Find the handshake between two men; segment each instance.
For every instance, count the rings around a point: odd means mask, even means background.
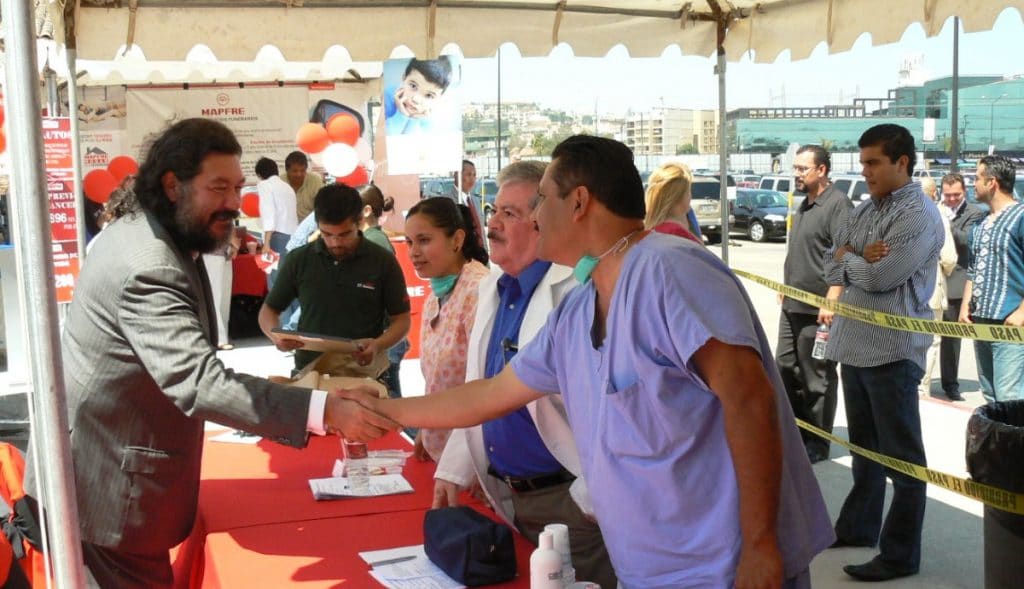
[[[358,387],[351,389],[337,389],[328,393],[325,403],[323,425],[327,433],[337,435],[353,441],[370,441],[384,436],[387,432],[397,430],[403,426],[382,413],[374,402],[380,400],[376,390],[369,387]]]

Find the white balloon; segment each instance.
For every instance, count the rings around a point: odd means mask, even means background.
[[[355,170],[359,162],[359,157],[356,151],[353,147],[343,143],[332,143],[322,151],[323,166],[330,175],[337,177],[342,177],[346,176]]]

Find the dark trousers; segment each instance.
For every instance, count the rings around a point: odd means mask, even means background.
[[[87,588],[92,589],[149,589],[170,588],[173,584],[173,574],[170,562],[169,553],[165,551],[157,554],[134,554],[83,542],[83,558],[87,571]]]
[[[900,570],[916,572],[920,564],[921,535],[926,501],[926,484],[853,453],[852,473],[853,486],[844,503],[835,526],[836,536],[849,542],[871,544],[878,540],[882,560]],[[910,360],[902,360],[880,366],[863,368],[842,365],[841,370],[850,441],[855,445],[925,467],[926,461],[923,445],[917,391],[923,370]],[[882,518],[886,488],[886,475],[892,480],[894,489],[892,501],[883,525]]]
[[[959,392],[959,379],[958,374],[961,345],[961,338],[942,337],[940,345],[940,363],[941,385],[944,393]],[[943,320],[954,322],[958,321],[960,306],[963,299],[949,299],[948,308],[943,311]]]
[[[596,522],[586,516],[572,498],[569,491],[571,483],[567,482],[539,490],[512,494],[512,500],[515,513],[514,522],[518,530],[533,543],[537,544],[539,535],[548,523],[565,523],[569,530],[569,541],[573,566],[578,580],[594,582],[604,589],[616,589],[617,579],[605,546],[600,528]]]
[[[793,312],[783,310],[780,317],[779,332],[776,354],[776,361],[795,417],[826,431],[832,432],[837,403],[838,376],[835,361],[813,359],[811,355],[816,331],[818,327],[816,315]],[[829,451],[829,441],[802,429],[800,431],[809,455],[813,458],[827,459]]]

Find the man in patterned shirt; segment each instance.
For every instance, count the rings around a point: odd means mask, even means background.
[[[933,318],[928,302],[935,287],[937,262],[944,237],[939,211],[911,178],[916,158],[914,141],[907,128],[885,123],[868,129],[859,140],[861,164],[872,198],[851,212],[835,243],[833,254],[824,267],[827,283],[845,287],[839,301],[889,314],[924,319]],[[925,465],[917,391],[932,336],[877,326],[836,315],[825,357],[840,363],[850,441],[864,448],[920,465]],[[865,564],[844,566],[845,573],[862,581],[880,581],[916,574],[920,565],[921,532],[926,499],[924,483],[855,454],[852,466],[853,484],[835,525],[837,539],[832,547],[879,545],[880,554]],[[894,490],[891,506],[882,526],[886,476],[892,479]]]
[[[1024,208],[1012,196],[1016,175],[1014,164],[1004,156],[987,156],[979,160],[975,187],[978,201],[990,205],[988,217],[973,227],[968,239],[970,259],[959,318],[960,322],[1024,327]],[[1024,344],[975,340],[975,347],[979,379],[984,397],[989,402],[1024,398]]]

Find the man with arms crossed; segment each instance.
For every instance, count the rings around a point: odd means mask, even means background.
[[[828,283],[845,286],[840,302],[899,316],[932,319],[929,301],[936,284],[937,263],[944,236],[938,209],[911,178],[916,158],[914,141],[908,130],[897,125],[885,124],[869,128],[859,139],[860,159],[872,199],[853,210],[837,241],[835,250],[825,267]],[[895,330],[839,316],[834,319],[826,354],[829,359],[840,363],[850,441],[861,447],[922,466],[926,465],[921,429],[917,388],[924,372],[926,354],[932,335]],[[865,564],[844,566],[844,572],[861,581],[882,581],[919,572],[921,535],[925,506],[925,483],[855,454],[852,467],[853,484],[835,525],[837,540],[833,547],[879,545],[880,554]],[[893,498],[883,527],[882,519],[887,475],[893,482]]]
[[[557,146],[540,186],[541,202],[533,213],[540,231],[539,258],[574,267],[574,275],[584,284],[568,294],[533,340],[496,376],[422,398],[367,402],[403,424],[431,427],[465,426],[493,419],[557,390],[563,398],[598,521],[620,584],[628,588],[731,587],[810,587],[808,564],[834,539],[822,497],[796,428],[768,343],[751,304],[736,276],[712,253],[691,241],[644,231],[644,190],[630,150],[618,141],[590,136],[573,136]]]
[[[477,479],[498,513],[534,543],[547,523],[567,523],[577,578],[615,589],[616,579],[598,526],[593,519],[589,494],[581,474],[579,458],[561,399],[551,394],[505,416],[476,427],[454,430],[436,469],[434,508],[456,504],[458,488],[471,486]],[[475,323],[468,349],[466,381],[495,376],[540,329],[551,311],[576,284],[570,268],[537,259],[539,234],[531,217],[545,165],[536,161],[523,161],[506,166],[499,174],[495,213],[490,219],[487,232],[492,262],[501,268],[480,283]]]
[[[134,188],[137,202],[133,212],[109,225],[89,256],[94,260],[83,268],[65,325],[62,345],[77,499],[84,558],[90,574],[90,587],[142,588],[171,587],[172,575],[168,551],[190,533],[196,514],[205,419],[248,431],[294,447],[304,447],[309,432],[375,438],[395,424],[333,394],[277,384],[227,369],[215,356],[216,329],[211,292],[200,254],[215,250],[232,236],[244,179],[240,163],[241,147],[230,130],[219,122],[187,118],[168,129],[149,146]]]
[[[796,188],[807,195],[794,216],[784,266],[784,284],[836,301],[843,290],[841,286],[830,286],[825,282],[824,269],[825,258],[853,206],[846,194],[831,184],[828,176],[831,165],[830,153],[819,145],[805,145],[798,150],[793,168],[796,179]],[[825,308],[819,309],[794,299],[783,298],[775,358],[795,416],[825,431],[832,432],[837,400],[838,378],[835,362],[811,357],[818,324],[832,325],[833,313]],[[800,430],[811,464],[829,458],[829,441],[805,430]]]

